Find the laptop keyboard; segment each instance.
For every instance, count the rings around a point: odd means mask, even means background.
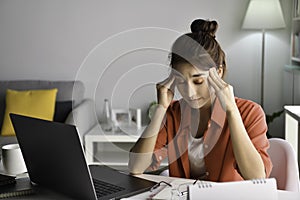
[[[96,191],[97,198],[102,197],[107,195],[116,193],[120,191],[125,190],[125,188],[115,185],[96,179],[93,179],[94,186]]]

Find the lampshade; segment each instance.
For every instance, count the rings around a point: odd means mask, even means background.
[[[250,0],[246,13],[242,27],[244,29],[273,29],[284,28],[285,24],[281,7],[279,0]]]

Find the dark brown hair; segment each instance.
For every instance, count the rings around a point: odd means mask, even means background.
[[[172,68],[173,68],[179,64],[185,63],[189,63],[193,65],[201,68],[207,70],[212,67],[223,67],[223,71],[226,72],[226,67],[225,54],[218,43],[215,38],[215,34],[219,24],[215,21],[209,21],[201,19],[196,19],[190,24],[191,32],[187,33],[179,37],[174,43],[171,50],[170,57],[170,64]]]

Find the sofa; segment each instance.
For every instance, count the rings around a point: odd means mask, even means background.
[[[97,118],[95,113],[94,104],[93,100],[84,98],[84,94],[85,90],[84,85],[81,81],[58,81],[36,80],[10,80],[8,81],[0,81],[0,127],[2,127],[4,116],[5,111],[6,91],[7,89],[18,90],[48,89],[58,88],[58,90],[56,98],[54,120],[60,122],[74,125],[76,126],[83,143],[84,137],[82,137],[98,123]],[[0,135],[0,147],[6,144],[17,143],[17,139],[16,136],[4,136]],[[2,154],[0,150],[0,155]]]

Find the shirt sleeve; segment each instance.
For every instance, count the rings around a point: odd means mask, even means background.
[[[247,124],[245,124],[245,127],[251,140],[261,157],[263,161],[265,168],[266,177],[268,178],[270,175],[273,166],[270,158],[267,152],[267,151],[269,147],[269,141],[266,135],[267,130],[268,130],[265,117],[265,114],[263,110],[259,105],[255,104],[249,109],[249,110],[246,117]]]
[[[152,158],[152,162],[148,169],[149,170],[151,171],[156,170],[158,169],[161,163],[168,155],[167,145],[168,137],[168,125],[166,124],[170,123],[168,120],[170,113],[169,115],[169,111],[168,110],[165,118],[162,124],[159,132],[158,135],[155,146]]]

